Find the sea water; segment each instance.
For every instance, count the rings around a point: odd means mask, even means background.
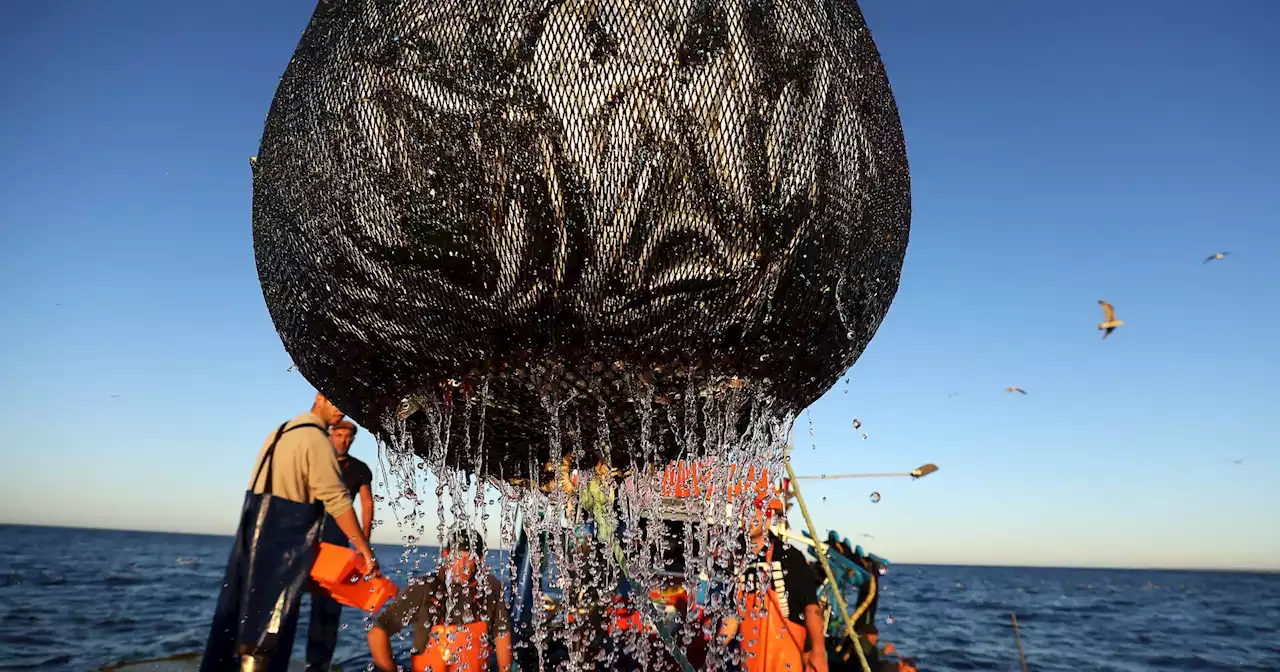
[[[879,609],[880,635],[903,653],[915,657],[924,671],[999,670],[1014,672],[1020,669],[1009,613],[1016,612],[1030,668],[1037,672],[1076,671],[1161,672],[1172,670],[1280,670],[1280,574],[1091,569],[1005,568],[908,565],[894,562],[887,577]],[[154,657],[202,649],[233,539],[225,537],[0,525],[0,670],[89,670],[117,660]],[[336,659],[348,670],[363,670],[370,661],[364,641],[364,613],[345,608]],[[401,546],[377,548],[384,569],[403,583]],[[301,661],[309,605],[305,598],[295,657]],[[495,567],[507,566],[501,552],[491,552],[488,559]],[[405,641],[396,641],[403,665]]]

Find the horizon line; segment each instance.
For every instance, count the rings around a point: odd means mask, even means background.
[[[892,565],[909,566],[965,567],[1001,569],[1059,569],[1115,571],[1149,571],[1199,573],[1233,573],[1280,574],[1280,567],[1243,567],[1225,568],[1138,566],[1061,565],[962,563],[893,562]],[[141,529],[110,527],[97,527],[81,525],[10,522],[0,521],[0,527],[19,527],[129,533],[160,534],[225,538],[229,539],[235,536],[231,533],[197,532],[151,529]],[[377,542],[371,544],[377,546],[398,546],[403,548],[406,544],[390,542]],[[509,551],[513,549],[498,546],[488,549],[494,551]],[[431,548],[439,548],[434,545],[419,545]]]

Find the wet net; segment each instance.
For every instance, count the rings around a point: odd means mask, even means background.
[[[735,425],[716,432],[746,433],[757,417],[789,417],[825,392],[854,362],[879,326],[896,292],[910,227],[909,178],[902,130],[884,68],[854,0],[487,0],[321,1],[280,83],[254,166],[253,231],[258,270],[269,313],[300,372],[356,421],[427,459],[481,475],[532,477],[558,454],[562,434],[618,467],[671,458],[688,443],[687,426],[711,405],[734,408]]]

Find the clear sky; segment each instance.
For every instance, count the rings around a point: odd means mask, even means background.
[[[886,322],[852,373],[799,420],[795,463],[800,473],[905,470],[931,460],[943,469],[925,480],[814,482],[804,489],[820,525],[875,536],[863,544],[896,562],[1280,568],[1280,451],[1271,420],[1280,401],[1280,125],[1280,46],[1274,40],[1280,4],[1265,0],[1059,3],[868,0],[862,4],[888,68],[905,127],[912,173],[914,223],[900,292]],[[0,421],[0,521],[230,533],[256,449],[271,427],[308,407],[312,388],[295,372],[271,325],[257,281],[250,235],[250,166],[274,89],[314,5],[310,2],[16,1],[0,3]],[[1127,324],[1105,341],[1100,340],[1098,299],[1110,300]],[[374,444],[362,434],[354,453],[372,459]],[[1201,263],[1219,249],[1234,253],[1222,262]],[[374,538],[394,541],[390,526]]]

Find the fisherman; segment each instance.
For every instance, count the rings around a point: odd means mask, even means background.
[[[894,645],[880,640],[876,622],[876,611],[882,589],[879,585],[879,578],[887,572],[887,561],[856,546],[831,531],[825,544],[830,551],[826,556],[853,621],[853,627],[862,655],[871,670],[879,672],[916,672],[914,660],[896,656]],[[827,631],[829,669],[835,672],[858,672],[862,670],[860,659],[856,655],[842,617],[832,612]],[[834,599],[831,584],[820,586],[820,598],[834,608]],[[822,572],[814,549],[810,549],[815,555],[815,572]]]
[[[413,625],[412,656],[412,672],[487,672],[490,668],[490,653],[496,654],[499,672],[512,671],[512,649],[509,613],[503,600],[501,583],[485,569],[481,572],[485,549],[482,535],[472,530],[459,530],[451,534],[443,550],[441,568],[418,583],[413,583],[384,610],[368,633],[367,639],[376,670],[392,672],[397,669],[392,656],[390,636],[399,632],[406,625]]]
[[[353,422],[344,419],[336,422],[329,428],[329,436],[336,454],[343,482],[350,497],[359,500],[361,529],[366,539],[371,537],[374,509],[374,502],[371,490],[372,472],[366,463],[348,454],[357,432],[357,427]],[[307,672],[321,672],[328,669],[336,647],[340,625],[342,606],[337,600],[319,590],[311,593],[311,612],[306,651]],[[321,534],[321,541],[341,546],[347,546],[347,540],[334,517],[326,515]]]
[[[749,672],[773,672],[786,669],[828,672],[824,615],[816,594],[816,578],[801,552],[783,541],[768,528],[773,519],[783,515],[784,507],[781,500],[774,498],[765,503],[763,498],[756,503],[756,511],[748,530],[748,551],[755,556],[740,580],[743,607],[738,618],[728,617],[721,632],[723,644],[728,645],[741,632],[742,667]]]
[[[351,499],[341,478],[337,457],[326,429],[343,419],[343,413],[318,392],[311,411],[284,423],[268,435],[260,451],[244,501],[234,544],[230,555],[200,669],[204,672],[227,672],[238,669],[286,672],[292,652],[300,599],[314,560],[326,511],[365,560],[367,566],[376,572],[376,558],[354,514]]]

